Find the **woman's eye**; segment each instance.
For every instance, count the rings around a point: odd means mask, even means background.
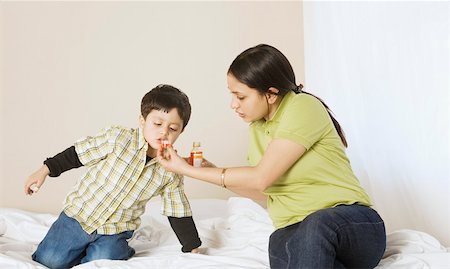
[[[176,132],[177,132],[178,129],[172,128],[170,128],[171,131]]]
[[[237,96],[238,101],[239,100],[241,100],[245,99],[245,97],[239,96]]]
[[[154,125],[159,126],[161,126],[161,123],[155,122],[154,121]]]

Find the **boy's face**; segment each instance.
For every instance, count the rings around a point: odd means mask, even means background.
[[[170,144],[174,144],[174,143],[182,131],[183,125],[183,121],[179,116],[176,108],[174,108],[167,113],[163,111],[156,110],[152,110],[145,119],[141,114],[140,119],[140,126],[143,130],[143,134],[145,139],[149,146],[147,153],[150,157],[155,157],[158,150],[159,150],[163,140],[168,140]]]

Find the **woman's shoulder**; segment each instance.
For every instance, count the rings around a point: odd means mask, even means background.
[[[292,98],[293,102],[311,103],[320,103],[320,100],[313,95],[308,93],[302,92],[303,93],[294,94],[294,96]]]
[[[321,110],[326,111],[326,109],[320,100],[316,97],[310,94],[306,93],[301,93],[297,94],[294,94],[294,95],[290,100],[289,106],[294,108],[297,110],[307,111],[316,110]]]

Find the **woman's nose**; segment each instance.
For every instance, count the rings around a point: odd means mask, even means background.
[[[231,109],[235,110],[238,106],[238,105],[235,99],[233,98],[232,97],[230,104]]]

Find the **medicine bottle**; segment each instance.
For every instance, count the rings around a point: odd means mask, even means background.
[[[161,151],[164,155],[166,152],[168,147],[171,145],[169,141],[168,140],[164,140],[162,141],[161,142]]]
[[[201,165],[203,161],[203,150],[202,150],[200,142],[194,142],[193,145],[193,147],[190,153],[189,161],[192,166],[197,167],[201,167]]]

